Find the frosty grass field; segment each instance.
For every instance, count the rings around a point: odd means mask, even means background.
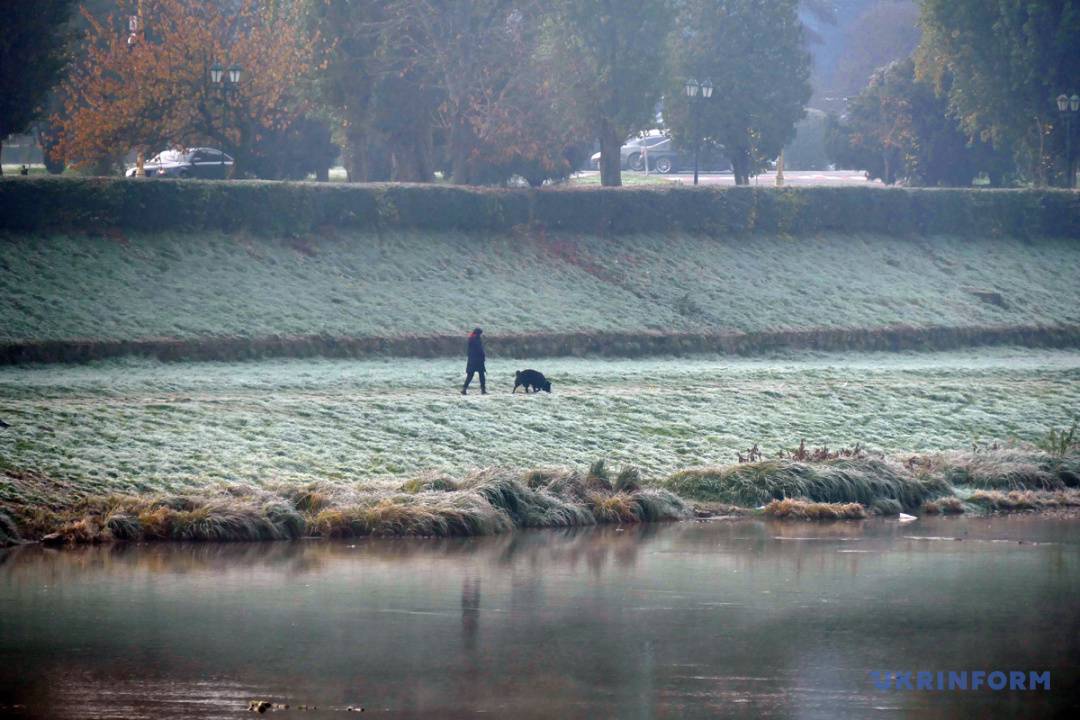
[[[9,469],[29,469],[61,482],[61,486],[0,484],[0,501],[41,503],[81,494],[187,492],[234,483],[258,486],[320,482],[389,489],[426,470],[439,469],[459,478],[474,468],[576,467],[583,470],[600,458],[616,468],[636,465],[647,480],[657,481],[684,467],[735,463],[736,452],[757,443],[767,456],[798,445],[864,446],[890,455],[964,449],[978,443],[1039,440],[1052,427],[1068,426],[1080,402],[1080,351],[995,348],[930,354],[788,354],[755,359],[712,356],[627,361],[576,359],[546,360],[536,365],[554,382],[552,394],[510,395],[514,371],[529,364],[495,357],[488,359],[490,396],[459,395],[465,360],[279,360],[245,363],[176,363],[129,359],[79,366],[0,367],[0,417],[13,426],[0,432],[0,464]]]
[[[462,333],[479,324],[489,335],[646,330],[749,332],[842,327],[1028,325],[1080,324],[1080,246],[1068,238],[907,238],[829,233],[806,237],[768,236],[709,238],[676,233],[608,237],[581,235],[501,235],[402,232],[350,233],[288,240],[208,233],[168,233],[113,238],[63,235],[18,235],[0,241],[0,341],[95,339],[262,337],[276,335],[387,336]],[[999,305],[982,301],[973,290],[1001,293]]]

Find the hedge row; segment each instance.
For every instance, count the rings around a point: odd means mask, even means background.
[[[613,234],[662,231],[686,231],[721,235],[757,231],[792,234],[827,231],[928,235],[1080,236],[1080,194],[1062,190],[1000,190],[815,187],[791,188],[728,187],[495,189],[426,185],[378,184],[359,185],[241,181],[233,182],[42,177],[0,179],[0,229],[16,232],[52,230],[242,230],[272,234],[301,234],[327,228],[402,228],[504,232],[519,228]]]
[[[485,337],[486,348],[493,357],[528,358],[571,356],[635,357],[703,353],[734,355],[756,355],[780,349],[807,349],[821,351],[874,351],[945,350],[964,347],[1012,344],[1029,347],[1080,348],[1080,325],[1048,327],[995,327],[921,328],[906,326],[875,329],[827,329],[748,333],[604,333],[530,334]],[[406,337],[323,337],[210,338],[190,340],[161,340],[0,343],[0,364],[84,362],[128,355],[144,355],[162,360],[239,361],[271,357],[326,357],[353,358],[379,356],[426,358],[463,356],[465,341],[461,336],[438,335]]]

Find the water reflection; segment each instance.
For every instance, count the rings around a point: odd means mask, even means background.
[[[309,716],[335,715],[351,705],[390,717],[456,717],[477,712],[516,717],[862,717],[884,713],[954,717],[999,715],[1041,717],[1069,708],[1080,659],[1080,531],[1076,525],[1039,518],[976,519],[930,519],[906,526],[879,520],[824,525],[743,521],[525,532],[493,538],[416,539],[216,545],[202,544],[103,546],[60,551],[31,547],[0,551],[0,716],[20,718],[151,717],[232,717],[255,698],[320,707]],[[1052,670],[1052,691],[951,693],[877,691],[869,670],[979,670]]]

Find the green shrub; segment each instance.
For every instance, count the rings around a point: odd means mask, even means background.
[[[837,229],[847,232],[876,232],[904,236],[912,234],[952,234],[1080,236],[1080,195],[1060,190],[997,190],[809,187],[805,188],[689,187],[502,189],[394,184],[337,185],[251,181],[191,181],[37,177],[0,180],[0,229],[16,232],[71,229],[152,231],[166,229],[248,231],[280,235],[303,234],[325,228],[402,228],[506,232],[524,226],[583,233],[619,234],[664,231],[728,234],[754,230],[802,234]]]

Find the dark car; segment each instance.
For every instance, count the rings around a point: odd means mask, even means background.
[[[646,154],[650,170],[654,170],[662,174],[676,173],[682,170],[693,171],[694,160],[692,151],[686,153],[677,151],[673,148],[670,138],[648,149]],[[730,164],[720,155],[710,148],[699,153],[698,166],[700,171],[721,171],[730,169]]]
[[[226,179],[232,171],[233,159],[219,150],[211,148],[191,148],[193,149],[163,151],[150,160],[144,163],[144,169],[148,178],[165,178]],[[125,177],[135,177],[136,168],[129,168]]]

